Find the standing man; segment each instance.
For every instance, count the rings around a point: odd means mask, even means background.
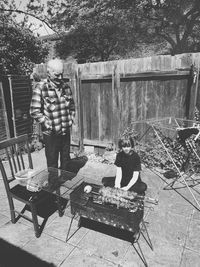
[[[56,168],[60,167],[62,170],[66,166],[66,162],[70,160],[70,129],[74,121],[75,111],[75,106],[72,94],[71,89],[68,84],[63,81],[63,72],[64,68],[63,63],[60,59],[51,59],[47,64],[47,79],[43,81],[37,83],[33,89],[33,93],[31,102],[30,111],[31,116],[42,125],[43,136],[44,140],[45,148],[45,153],[47,161],[47,166]],[[58,166],[58,161],[60,155],[60,166]]]

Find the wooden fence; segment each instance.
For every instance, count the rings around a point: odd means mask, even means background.
[[[6,108],[4,95],[2,82],[0,80],[0,141],[4,140],[10,137],[10,135],[8,123],[7,113]]]
[[[195,105],[200,109],[199,76],[199,71],[200,53],[195,53],[191,54],[184,54],[173,56],[160,56],[122,60],[105,62],[89,63],[85,64],[65,63],[64,75],[70,81],[76,103],[77,111],[76,121],[73,130],[73,141],[96,146],[106,146],[110,144],[115,144],[123,130],[133,122],[137,120],[143,120],[155,118],[161,118],[170,116],[175,117],[192,119]],[[36,65],[35,72],[39,74],[41,78],[46,77],[46,64]],[[194,72],[191,66],[195,67]]]
[[[1,134],[0,140],[4,140],[10,137],[15,137],[26,133],[30,134],[32,131],[32,121],[30,117],[29,112],[31,96],[31,91],[32,91],[31,87],[30,78],[27,76],[8,75],[0,78],[1,83],[0,84],[1,113],[2,115],[1,119],[2,119],[0,127],[0,132],[5,134]]]

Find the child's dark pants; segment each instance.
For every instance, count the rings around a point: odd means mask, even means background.
[[[146,190],[147,190],[147,186],[146,183],[145,183],[141,181],[137,181],[129,190],[129,191],[133,191],[141,195],[144,195]],[[104,177],[102,180],[102,184],[106,187],[108,186],[109,187],[114,187],[115,183],[115,178],[117,177]]]

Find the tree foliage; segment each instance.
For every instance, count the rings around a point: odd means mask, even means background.
[[[78,62],[99,61],[122,58],[141,47],[145,44],[147,46],[167,43],[168,51],[163,51],[164,53],[175,54],[187,52],[196,52],[200,51],[200,0],[57,0],[48,0],[46,5],[42,4],[40,0],[29,0],[24,12],[40,19],[43,24],[44,22],[58,33],[60,37],[60,41],[56,45],[57,52],[60,57],[66,58],[70,55],[74,56]],[[8,5],[9,0],[2,0]],[[24,20],[24,25],[27,25],[28,20]]]
[[[48,51],[45,47],[44,49],[40,40],[32,35],[28,30],[22,29],[7,25],[6,27],[0,28],[1,34],[1,44],[2,44],[0,53],[2,70],[3,73],[16,74],[26,74],[31,72],[33,67],[34,62],[40,64],[46,55],[47,55]]]
[[[134,6],[135,1],[112,1],[108,0],[104,1],[100,0],[94,1],[93,0],[85,1],[76,0],[74,1],[61,1],[57,7],[54,1],[49,1],[48,12],[51,17],[50,23],[57,26],[57,28],[70,31],[70,34],[63,37],[57,47],[60,56],[65,57],[72,53],[77,58],[78,62],[106,60],[116,58],[119,56],[123,56],[129,50],[134,49],[136,41],[136,20],[134,23],[135,16],[135,12],[128,12],[129,8],[130,8],[127,2],[133,6]]]
[[[173,55],[179,53],[200,51],[200,0],[103,0],[96,1],[90,0],[61,1],[59,5],[53,9],[54,1],[49,0],[49,14],[51,14],[51,23],[55,24],[59,27],[66,30],[73,27],[73,33],[69,36],[64,38],[58,46],[58,50],[62,56],[66,56],[69,50],[75,52],[78,58],[83,58],[84,54],[90,60],[94,57],[102,60],[106,60],[114,55],[122,55],[128,51],[135,49],[142,43],[150,43],[167,42],[169,48],[168,53]]]
[[[5,0],[0,4],[1,8],[8,8],[12,11],[5,11],[0,13],[0,74],[26,74],[31,72],[33,67],[33,63],[41,63],[44,59],[48,53],[48,49],[41,42],[38,37],[34,36],[29,28],[26,23],[26,19],[20,23],[16,20],[14,12],[12,12],[16,7],[14,1],[12,2]]]
[[[200,0],[145,0],[147,1],[140,1],[143,2],[144,20],[145,27],[148,25],[152,30],[151,35],[160,37],[165,40],[170,44],[170,52],[172,55],[180,53],[189,52],[195,52],[200,51]]]

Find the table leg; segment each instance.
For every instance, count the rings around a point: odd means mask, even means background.
[[[62,217],[64,215],[64,211],[66,207],[68,201],[67,199],[63,199],[61,196],[60,191],[60,189],[57,189],[56,192],[56,202],[58,210],[59,217]]]

